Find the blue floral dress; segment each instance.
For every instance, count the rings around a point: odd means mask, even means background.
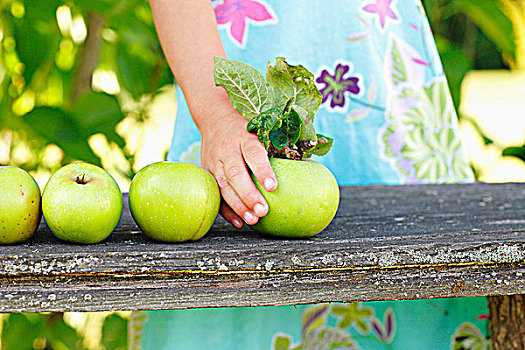
[[[323,99],[314,123],[317,131],[334,139],[333,149],[326,156],[314,158],[332,170],[340,185],[470,182],[473,177],[467,160],[461,150],[457,121],[447,84],[427,19],[419,0],[286,0],[213,0],[218,25],[228,58],[248,63],[264,73],[268,62],[283,56],[291,64],[301,64],[313,73]],[[477,344],[481,350],[487,347],[485,336],[487,306],[484,297],[445,299],[272,307],[205,309],[148,312],[149,319],[144,327],[143,348],[150,349],[445,349]],[[190,116],[182,94],[179,90],[178,108],[172,145],[168,153],[168,160],[200,163],[200,135]]]

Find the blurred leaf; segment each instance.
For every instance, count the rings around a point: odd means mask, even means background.
[[[102,335],[101,344],[108,350],[115,350],[119,349],[122,350],[127,349],[127,331],[128,321],[116,314],[112,314],[106,318],[102,328]]]
[[[41,31],[34,29],[34,23],[31,23],[27,20],[23,19],[14,21],[14,36],[16,44],[16,51],[21,62],[24,64],[25,68],[23,72],[23,76],[26,82],[29,83],[33,75],[43,62],[50,58],[54,52],[54,46],[50,37]]]
[[[503,156],[510,156],[515,157],[525,162],[525,145],[524,145],[520,147],[509,147],[504,149],[502,153]]]
[[[153,68],[151,62],[144,61],[144,55],[139,51],[145,51],[144,48],[137,44],[130,44],[119,41],[117,44],[116,56],[117,66],[117,74],[119,81],[125,89],[129,91],[135,99],[138,99],[140,96],[149,91],[148,84]]]
[[[118,101],[116,97],[105,93],[93,92],[88,92],[80,97],[73,106],[72,115],[84,135],[88,135],[98,133],[104,133],[109,140],[116,142],[122,149],[125,145],[125,141],[115,131],[116,125],[124,118]]]
[[[480,70],[485,69],[493,70],[504,69],[508,69],[507,65],[504,61],[502,52],[501,51],[494,42],[489,39],[481,30],[476,39],[475,44],[475,54],[473,58],[474,60],[474,69]],[[515,58],[508,55],[504,55],[512,60]]]
[[[94,11],[102,15],[104,15],[114,7],[119,2],[112,0],[88,0],[90,1],[82,0],[75,1],[75,5],[79,7],[85,14],[89,12]]]
[[[91,149],[86,139],[82,134],[77,123],[64,111],[58,108],[46,107],[37,107],[32,111],[25,115],[23,118],[27,125],[37,134],[49,143],[53,143],[59,146],[65,153],[67,160],[82,160],[101,166],[100,161]]]
[[[120,83],[127,90],[137,99],[144,94],[153,92],[167,83],[172,83],[172,78],[157,37],[153,24],[149,25],[145,23],[137,17],[135,12],[130,9],[129,13],[127,12],[125,17],[121,16],[114,19],[112,25],[118,34],[117,41],[115,45],[116,72]]]
[[[75,329],[66,324],[63,319],[62,313],[58,313],[54,314],[50,314],[46,323],[47,333],[47,339],[50,344],[52,349],[56,350],[60,350],[81,349],[81,343],[82,339],[80,337],[77,333]]]
[[[153,18],[149,4],[147,1],[139,0],[120,0],[118,11],[114,12],[110,19],[112,29],[113,29],[121,33],[126,29],[131,29],[139,31],[151,37],[157,38],[156,29],[153,22]],[[155,40],[147,44],[149,45],[157,45],[159,40]],[[149,11],[149,15],[144,13]]]
[[[514,58],[516,49],[515,37],[511,20],[507,17],[494,0],[462,0],[456,1],[454,3],[458,10],[462,12],[474,21],[489,38],[505,53]]]
[[[38,19],[45,22],[56,26],[56,21],[55,19],[56,15],[56,11],[62,2],[61,0],[44,0],[46,1],[38,0],[24,0],[23,3],[24,3],[26,16],[31,20]],[[51,20],[55,21],[54,23],[50,22]]]
[[[13,32],[16,45],[15,48],[19,58],[25,67],[23,74],[26,83],[29,83],[34,73],[45,61],[54,57],[54,53],[58,50],[59,38],[59,32],[55,17],[59,2],[58,0],[48,0],[44,1],[38,0],[24,0],[25,14],[22,18],[15,18],[13,22]]]
[[[444,71],[447,78],[456,111],[458,110],[460,101],[461,84],[467,72],[473,68],[473,62],[464,52],[461,48],[456,45],[449,42],[441,36],[436,35],[436,41],[443,65]]]
[[[23,314],[16,313],[14,314],[10,314],[7,319],[3,321],[2,336],[2,349],[6,350],[33,349],[33,343],[36,338],[44,338],[45,331],[39,315],[35,318],[36,322],[32,322]]]

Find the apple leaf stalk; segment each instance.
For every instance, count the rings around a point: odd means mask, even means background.
[[[242,62],[215,57],[215,68],[214,72],[215,84],[225,89],[232,105],[237,111],[250,121],[247,126],[248,132],[257,134],[259,139],[264,145],[270,157],[294,159],[299,160],[310,158],[314,154],[320,156],[325,155],[331,148],[333,139],[315,132],[313,121],[315,114],[321,103],[322,97],[314,82],[313,74],[301,65],[294,66],[289,64],[281,57],[276,58],[276,66],[267,65],[266,78],[254,68]]]

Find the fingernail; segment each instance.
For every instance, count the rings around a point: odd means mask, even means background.
[[[271,178],[267,178],[266,180],[265,178],[264,185],[265,189],[270,191],[274,189],[276,185],[276,182]]]
[[[248,211],[244,213],[243,217],[246,223],[252,222],[255,218],[253,214],[250,212]]]
[[[257,203],[254,207],[254,211],[257,216],[260,217],[261,217],[267,214],[267,212],[266,208],[263,204],[259,203]]]
[[[235,227],[240,229],[241,227],[242,229],[243,224],[238,220],[237,219],[233,219],[232,222]]]

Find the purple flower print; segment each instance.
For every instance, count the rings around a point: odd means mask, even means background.
[[[384,321],[384,325],[377,319],[375,317],[371,319],[371,326],[373,331],[376,335],[383,343],[388,344],[392,342],[396,332],[396,327],[395,323],[394,314],[391,308],[388,308],[385,312],[383,317]]]
[[[272,9],[262,1],[248,0],[224,0],[223,3],[215,7],[215,13],[218,25],[229,25],[229,33],[234,42],[242,47],[245,47],[247,39],[247,23],[250,21],[259,25],[267,23],[274,23],[278,20],[273,13]]]
[[[374,14],[378,15],[382,30],[384,29],[386,21],[386,16],[394,20],[398,19],[398,18],[393,11],[390,6],[391,6],[392,0],[374,0],[374,3],[369,4],[363,7],[363,11]]]
[[[324,103],[330,99],[330,106],[333,108],[337,106],[344,107],[346,101],[344,93],[347,92],[357,95],[360,91],[360,87],[358,86],[359,78],[357,77],[344,77],[350,71],[350,67],[351,66],[339,63],[336,67],[333,76],[328,70],[324,69],[316,80],[316,82],[325,86],[319,89],[323,97],[321,102]]]

